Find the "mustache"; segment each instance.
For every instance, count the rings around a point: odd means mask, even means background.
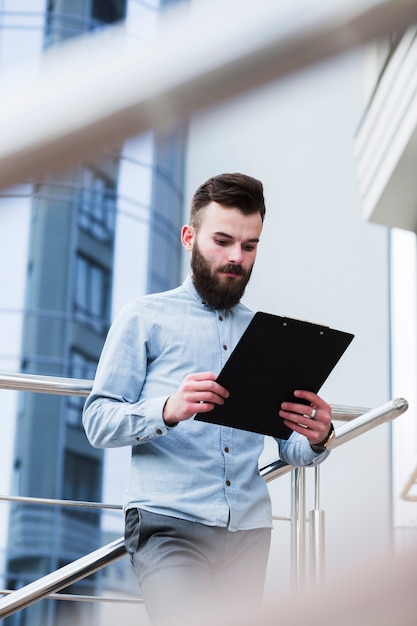
[[[244,276],[248,273],[243,269],[241,265],[229,264],[227,264],[219,268],[219,271],[222,272],[227,273],[231,273]]]

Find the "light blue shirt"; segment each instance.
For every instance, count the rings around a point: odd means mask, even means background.
[[[162,415],[165,402],[177,389],[187,374],[203,371],[219,373],[253,316],[253,312],[241,303],[229,310],[214,310],[203,302],[189,275],[182,286],[170,291],[141,297],[126,305],[112,325],[101,355],[92,391],[85,404],[83,422],[89,440],[94,447],[132,446],[131,470],[124,501],[124,510],[134,507],[210,525],[228,527],[231,531],[272,526],[270,498],[265,481],[259,474],[258,461],[264,445],[264,437],[258,434],[188,419],[171,428],[164,423]],[[278,440],[281,460],[295,466],[314,465],[324,460],[329,453],[315,454],[304,436],[293,433],[288,441]]]

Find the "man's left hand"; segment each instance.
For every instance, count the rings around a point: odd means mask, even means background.
[[[311,445],[316,445],[325,440],[330,431],[331,423],[331,407],[319,396],[312,392],[301,390],[294,391],[294,396],[308,401],[311,405],[293,402],[282,402],[279,414],[289,428],[307,437]]]

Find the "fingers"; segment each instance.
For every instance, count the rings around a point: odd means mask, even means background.
[[[322,408],[326,410],[332,410],[329,404],[319,396],[315,393],[309,391],[301,390],[294,391],[294,396],[297,397],[302,398],[306,400],[311,403],[311,405],[317,408]]]
[[[196,374],[191,374],[185,378],[181,386],[184,397],[188,402],[197,403],[208,402],[218,404],[223,404],[224,400],[229,396],[229,392],[214,379],[218,377],[209,371]]]
[[[164,409],[164,420],[168,423],[188,419],[198,412],[201,413],[211,411],[216,404],[223,404],[229,393],[223,386],[216,382],[217,375],[211,372],[200,372],[186,376],[175,394],[168,399]]]
[[[289,427],[295,431],[306,436],[312,444],[322,442],[326,437],[329,431],[331,423],[331,408],[329,404],[319,396],[312,392],[301,390],[294,391],[294,396],[308,401],[310,405],[294,402],[286,402],[282,403],[279,413],[280,417],[284,419],[284,423]]]

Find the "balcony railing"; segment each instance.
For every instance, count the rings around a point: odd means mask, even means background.
[[[99,549],[17,590],[0,590],[4,596],[0,601],[0,619],[4,619],[17,611],[21,610],[42,599],[49,598],[82,601],[137,602],[137,600],[104,597],[100,596],[82,596],[57,592],[107,566],[125,555],[124,539],[122,537]],[[290,518],[276,518],[291,521],[291,557],[293,585],[297,587],[303,584],[305,579],[306,543],[305,468],[293,468],[280,460],[276,460],[260,468],[261,475],[269,482],[292,471],[292,505]],[[332,420],[346,422],[336,429],[335,448],[382,424],[392,420],[406,411],[408,407],[407,401],[401,397],[371,410],[362,409],[358,407],[332,406]],[[92,381],[87,380],[8,373],[0,373],[0,389],[4,389],[64,395],[87,396],[92,386]],[[320,467],[315,467],[315,505],[309,516],[310,524],[310,562],[313,582],[317,582],[323,574],[324,566],[324,512],[320,510],[319,493]],[[121,505],[100,503],[1,495],[0,500],[62,506],[113,509],[122,509]]]

